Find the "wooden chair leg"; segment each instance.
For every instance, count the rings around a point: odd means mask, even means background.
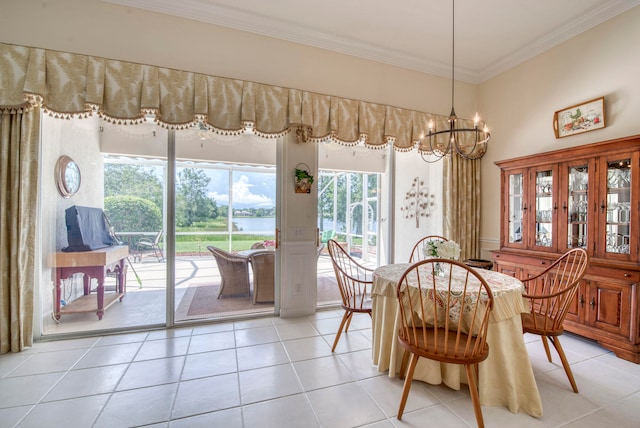
[[[348,320],[350,320],[352,313],[348,311],[345,311],[340,325],[335,338],[332,349],[332,352],[334,352],[339,340],[343,330],[343,328],[345,324]]]
[[[470,364],[465,364],[465,368],[468,380],[468,383],[477,424],[479,428],[484,428],[484,425],[482,412],[479,399],[479,395],[476,380],[474,373],[474,370]]]
[[[571,369],[558,337],[549,337],[550,340],[554,346],[560,358],[566,374],[569,380],[573,390],[576,393],[578,393],[578,389]]]
[[[549,362],[552,362],[552,358],[549,347],[547,339],[547,337],[543,335],[541,337],[542,342],[544,346],[547,357]]]
[[[404,384],[398,411],[397,419],[401,420],[411,386],[414,372],[417,362],[419,358],[417,355],[412,353],[409,365],[407,374],[405,378]]]
[[[405,378],[405,373],[407,364],[409,357],[409,351],[405,350],[404,350],[403,354],[401,367],[399,375],[400,375],[399,378],[401,379]]]
[[[353,314],[353,312],[349,312],[349,314],[346,325],[344,331],[347,332],[348,332]]]

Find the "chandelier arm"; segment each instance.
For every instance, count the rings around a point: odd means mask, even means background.
[[[426,154],[422,151],[419,151],[420,154],[423,161],[429,163],[434,163],[439,162],[442,158],[446,156],[446,154],[438,155],[437,153],[433,152]],[[429,156],[434,158],[431,160],[424,156]]]
[[[460,146],[457,142],[454,145],[455,150],[458,154],[459,155],[464,158],[468,158],[470,155],[474,153],[478,144],[478,134],[476,129],[475,134],[476,132],[476,138],[474,139],[474,143],[472,149],[467,153],[463,153],[461,150]],[[458,131],[472,131],[470,130],[464,130],[462,129]]]
[[[450,155],[451,149],[450,145],[447,145],[446,150],[442,150],[442,149],[438,147],[434,147],[434,138],[430,135],[427,141],[428,141],[429,149],[425,150],[418,149],[422,156],[422,154],[426,153],[437,158],[435,161],[426,161],[429,162],[434,162],[441,159],[446,156]],[[444,131],[438,133],[442,134]],[[424,155],[423,158],[424,161]]]

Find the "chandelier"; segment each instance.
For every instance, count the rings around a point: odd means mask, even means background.
[[[465,159],[477,159],[482,157],[486,151],[490,135],[488,128],[484,122],[481,123],[479,116],[476,112],[473,123],[473,127],[462,125],[455,112],[454,104],[455,84],[455,0],[452,0],[452,56],[451,111],[447,121],[448,125],[445,129],[437,130],[433,120],[428,121],[428,135],[421,135],[418,150],[425,162],[436,162],[446,156],[451,157],[455,153]]]

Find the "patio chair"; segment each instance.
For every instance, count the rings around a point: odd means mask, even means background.
[[[327,243],[329,239],[333,239],[335,235],[335,234],[333,230],[326,230],[321,232],[321,242],[323,243]]]
[[[549,362],[552,362],[549,346],[547,341],[547,337],[554,346],[561,360],[564,369],[574,392],[578,394],[578,389],[569,364],[559,340],[559,336],[564,333],[563,322],[574,299],[580,282],[585,274],[589,261],[589,257],[585,249],[575,248],[566,252],[546,269],[535,276],[521,280],[525,285],[525,290],[524,298],[528,299],[530,304],[530,312],[522,315],[523,332],[541,336],[542,341]]]
[[[317,248],[317,258],[318,260],[321,255],[326,246],[324,243],[320,243]]]
[[[333,266],[337,282],[341,293],[342,303],[342,307],[345,311],[332,347],[332,352],[334,352],[343,330],[347,332],[354,313],[366,313],[371,317],[372,313],[371,296],[371,288],[373,284],[372,270],[361,265],[353,259],[337,241],[330,239],[327,243],[328,249]]]
[[[249,258],[253,275],[253,304],[274,302],[275,283],[274,279],[275,269],[275,252],[273,251],[266,250],[252,254]]]
[[[425,250],[427,250],[429,242],[436,241],[448,241],[448,239],[444,237],[436,235],[430,235],[422,238],[415,244],[410,255],[409,263],[413,263],[426,259]]]
[[[220,290],[218,294],[218,299],[228,296],[237,295],[249,295],[250,293],[248,258],[234,254],[213,246],[207,246],[207,248],[212,254],[217,264],[221,277],[221,283]]]
[[[164,232],[164,230],[160,230],[157,234],[153,240],[148,239],[144,238],[137,242],[136,246],[137,256],[138,261],[140,261],[143,252],[153,251],[159,262],[164,260],[164,257],[162,249],[160,245]]]

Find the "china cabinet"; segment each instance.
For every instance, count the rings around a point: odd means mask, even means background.
[[[495,269],[520,278],[528,277],[542,270],[568,249],[579,247],[586,249],[590,256],[590,264],[565,322],[566,330],[598,341],[603,346],[613,351],[621,358],[640,364],[640,135],[496,162],[501,171],[501,218],[500,249],[492,252]]]

